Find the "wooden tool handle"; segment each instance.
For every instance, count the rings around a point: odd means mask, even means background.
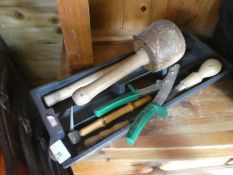
[[[110,113],[103,117],[103,119],[105,122],[105,124],[108,124],[113,121],[127,113],[128,113],[145,104],[151,100],[151,97],[149,96],[145,96],[138,100],[133,102],[129,103],[126,105]]]
[[[49,94],[44,97],[45,102],[48,107],[50,107],[57,103],[66,99],[70,97],[71,97],[75,90],[76,90],[91,83],[101,77],[105,74],[110,71],[116,67],[118,63],[117,63],[113,65],[101,70],[90,75],[69,85],[59,90]]]
[[[120,62],[120,64],[99,79],[86,86],[81,88],[74,92],[73,96],[72,97],[74,101],[77,105],[81,106],[87,103],[97,95],[106,89],[119,80],[143,65],[149,64],[150,60],[145,50],[141,49],[135,54]]]
[[[221,71],[222,65],[220,61],[216,59],[209,59],[203,63],[199,69],[198,72],[194,72],[192,73],[183,80],[180,83],[180,85],[178,89],[180,91],[184,89],[190,88],[191,87],[199,83],[205,78],[211,77],[216,75],[217,74]]]
[[[104,127],[111,122],[124,115],[124,114],[128,113],[141,106],[145,104],[151,100],[151,98],[150,96],[146,96],[134,102],[128,104],[106,115],[93,122],[80,130],[79,133],[81,136],[85,136],[94,131],[102,127]]]
[[[113,126],[112,128],[108,129],[105,130],[99,133],[99,134],[92,137],[88,138],[84,141],[84,145],[86,146],[90,146],[93,145],[99,141],[105,138],[115,132],[121,129],[129,124],[129,121],[125,121],[120,123],[119,123]]]
[[[81,129],[79,131],[80,136],[82,136],[82,137],[87,135],[96,130],[99,128],[104,127],[105,125],[104,120],[101,118],[99,118],[99,119],[93,122]]]

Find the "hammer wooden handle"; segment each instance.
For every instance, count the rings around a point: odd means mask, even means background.
[[[136,53],[122,61],[120,65],[96,81],[80,89],[74,93],[72,97],[76,104],[80,106],[86,104],[98,94],[106,89],[119,80],[135,70],[140,67],[144,66],[148,69],[156,72],[161,70],[170,66],[181,59],[185,51],[185,40],[182,33],[178,27],[172,22],[168,20],[160,20],[153,23],[144,29],[138,36],[134,37],[134,44]]]
[[[199,83],[205,78],[211,77],[216,75],[217,74],[221,71],[222,65],[220,61],[216,59],[208,59],[202,64],[198,71],[199,72],[194,72],[192,73],[180,82],[180,83],[177,87],[178,90],[180,91],[191,87]]]
[[[90,75],[69,85],[61,89],[49,94],[44,97],[45,102],[48,107],[50,107],[57,103],[66,99],[70,97],[71,97],[75,90],[76,90],[91,83],[101,77],[105,74],[110,71],[116,67],[118,63],[117,63],[113,65],[101,70]]]
[[[86,86],[81,88],[74,92],[73,96],[72,97],[74,101],[77,105],[81,106],[87,103],[97,95],[109,87],[116,82],[124,77],[138,68],[142,66],[150,63],[150,60],[145,50],[141,49],[135,54],[120,62],[114,69],[110,71],[99,79]]]
[[[104,127],[111,122],[122,116],[127,113],[128,113],[141,106],[145,104],[151,100],[151,98],[150,96],[146,96],[134,102],[128,104],[108,114],[101,118],[100,118],[92,123],[83,128],[79,131],[80,136],[85,136],[98,129],[102,127]]]
[[[92,137],[88,138],[84,141],[84,144],[85,146],[89,146],[93,145],[99,141],[105,138],[115,132],[123,128],[129,124],[129,123],[128,119],[127,121],[122,122],[115,125],[112,128],[108,129],[107,129],[99,133],[99,134]]]

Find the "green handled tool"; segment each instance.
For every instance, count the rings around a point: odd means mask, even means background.
[[[126,140],[127,144],[134,144],[134,143],[148,121],[155,115],[159,117],[163,117],[165,118],[168,114],[167,110],[162,105],[166,100],[173,86],[179,71],[180,65],[176,64],[172,66],[169,69],[167,76],[162,80],[160,89],[155,97],[152,102],[145,107],[137,116],[130,128],[129,131],[126,136]]]
[[[100,117],[106,114],[115,109],[128,103],[139,99],[139,98],[143,96],[148,95],[160,89],[161,85],[161,80],[157,80],[156,83],[153,84],[147,87],[140,89],[134,89],[132,85],[130,85],[129,83],[128,88],[130,91],[130,92],[124,94],[114,99],[94,110],[94,112],[97,117]]]

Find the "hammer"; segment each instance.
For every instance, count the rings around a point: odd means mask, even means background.
[[[119,80],[124,77],[138,68],[143,66],[147,69],[153,72],[156,72],[168,67],[175,63],[182,58],[185,52],[185,41],[181,31],[175,24],[168,20],[160,20],[149,25],[142,33],[134,37],[133,47],[136,52],[134,55],[130,56],[124,60],[110,71],[97,80],[77,90],[73,93],[72,97],[74,101],[77,105],[81,106],[86,104],[97,95],[115,83]]]
[[[137,108],[144,105],[150,101],[151,101],[151,97],[149,96],[145,96],[140,99],[133,102],[129,103],[118,109],[96,120],[83,128],[79,130],[74,130],[67,134],[70,141],[74,144],[78,143],[81,139],[81,137],[84,137],[88,135],[94,131],[100,128],[105,127],[110,123],[128,113],[131,112]]]

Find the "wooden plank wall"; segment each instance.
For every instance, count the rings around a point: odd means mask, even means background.
[[[60,58],[62,42],[62,35],[58,18],[57,16],[55,0],[0,0],[0,34],[5,40],[10,48],[13,57],[19,68],[26,77],[33,85],[37,85],[51,81],[57,79],[58,74],[58,70],[60,63]]]
[[[111,40],[127,40],[131,38],[133,34],[136,34],[140,31],[146,26],[154,21],[164,18],[169,19],[173,21],[183,29],[202,36],[207,37],[211,36],[218,18],[217,17],[218,8],[221,0],[114,0],[110,1],[106,0],[90,0],[91,25],[92,25],[94,41]]]
[[[69,69],[71,73],[78,71],[83,70],[93,65],[94,61],[93,62],[92,42],[90,22],[89,4],[89,0],[79,0],[81,1],[73,0],[69,0],[69,2],[61,0],[56,0],[57,4],[58,15],[60,20],[63,35],[67,58],[67,61],[69,65]]]
[[[98,42],[98,44],[94,44],[93,50],[94,58],[98,63],[101,62],[101,58],[95,58],[96,52],[100,53],[107,50],[108,47],[113,48],[121,48],[123,47],[114,46],[113,41],[128,41],[132,39],[132,35],[136,34],[153,21],[163,18],[171,19],[184,29],[205,37],[210,37],[214,29],[217,19],[217,11],[221,0],[110,0],[89,0],[90,8],[92,35],[94,43]],[[0,33],[10,47],[12,51],[14,59],[28,80],[34,85],[38,85],[55,80],[59,77],[61,65],[64,61],[60,63],[62,43],[62,34],[56,8],[56,0],[0,0]],[[98,41],[107,41],[112,45],[101,45]],[[107,54],[110,60],[111,54]],[[106,60],[106,55],[102,59]]]

